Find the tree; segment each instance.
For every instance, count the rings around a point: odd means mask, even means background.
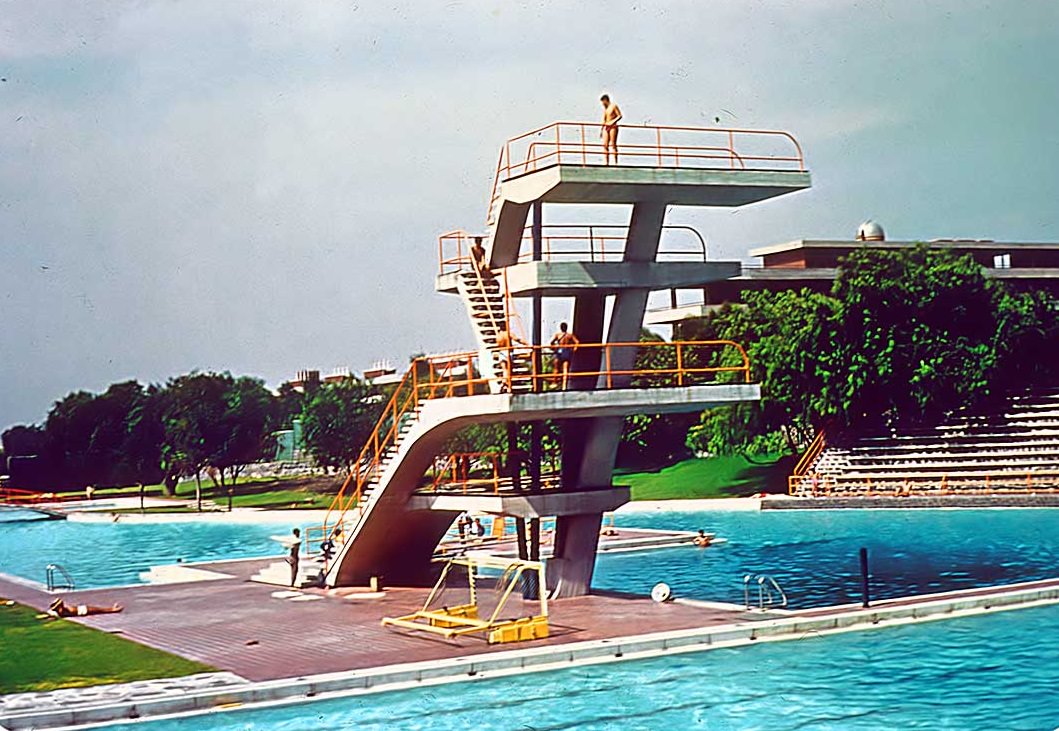
[[[1026,358],[1026,353],[1046,353],[1059,338],[1059,323],[1055,297],[1043,292],[1017,293],[983,275],[982,268],[970,257],[918,246],[909,250],[857,250],[843,261],[830,296],[806,290],[744,293],[745,306],[727,305],[712,313],[691,336],[700,339],[729,339],[745,344],[752,366],[752,379],[762,384],[761,402],[708,410],[688,433],[687,445],[697,451],[753,453],[772,450],[784,441],[792,452],[825,423],[868,425],[933,422],[955,409],[998,395],[1017,383],[1054,381],[1059,372],[1053,358]]]
[[[302,392],[296,389],[289,383],[283,383],[278,387],[276,395],[272,401],[273,406],[271,417],[272,430],[291,429],[293,421],[301,416],[306,398]]]
[[[196,476],[196,497],[201,510],[201,471],[205,469],[223,441],[222,435],[225,431],[224,417],[227,410],[227,393],[234,383],[230,374],[192,373],[169,380],[161,399],[160,415],[163,433],[163,439],[160,451],[160,466],[164,476],[163,483],[168,494],[172,494],[180,477]]]
[[[208,459],[210,466],[218,470],[221,488],[227,493],[229,511],[231,507],[232,489],[245,465],[262,459],[275,408],[274,398],[261,380],[245,376],[233,380],[229,379],[223,392],[224,410],[219,420],[210,431]]]
[[[691,336],[703,340],[731,340],[744,346],[751,365],[750,379],[761,384],[762,397],[759,402],[707,410],[688,433],[686,445],[694,451],[721,454],[741,453],[747,456],[783,450],[795,451],[812,436],[816,424],[833,410],[828,401],[830,379],[836,367],[833,341],[838,307],[833,298],[804,289],[800,291],[750,292],[744,294],[745,305],[727,305],[713,312]],[[706,365],[732,365],[742,358],[735,348],[720,350]]]
[[[981,267],[972,258],[920,245],[910,250],[858,250],[843,260],[832,291],[839,304],[839,327],[836,336],[837,357],[842,369],[831,382],[830,405],[845,423],[928,422],[955,408],[988,396],[997,359],[994,337],[1000,287],[984,277]]]
[[[349,377],[338,382],[322,384],[306,401],[302,411],[303,434],[307,450],[317,463],[329,469],[351,469],[380,416],[386,403],[375,388],[353,377]]]

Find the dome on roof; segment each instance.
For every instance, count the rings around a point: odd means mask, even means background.
[[[881,225],[869,219],[861,224],[858,229],[856,236],[856,240],[861,241],[885,241],[885,234]]]

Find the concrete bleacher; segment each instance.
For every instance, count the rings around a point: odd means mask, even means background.
[[[792,478],[792,493],[797,495],[918,494],[967,494],[1059,491],[1059,388],[1040,388],[1009,394],[1000,405],[987,410],[970,409],[957,413],[935,428],[876,433],[828,435],[826,446],[802,477]]]

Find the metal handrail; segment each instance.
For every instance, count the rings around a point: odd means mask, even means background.
[[[796,465],[791,476],[799,476],[806,473],[826,446],[826,438],[824,429],[819,429],[799,461]]]
[[[54,563],[49,563],[46,567],[46,587],[49,592],[55,591],[56,589],[75,590],[75,583],[72,577],[66,569],[62,565]],[[63,582],[56,582],[55,577],[58,573],[61,577]]]
[[[554,234],[542,236],[542,261],[553,261],[561,258],[584,257],[593,262],[606,262],[623,255],[629,226],[594,224],[557,224],[542,226],[543,231],[576,229],[587,231],[587,235]],[[473,269],[473,261],[470,252],[470,241],[478,237],[464,230],[455,230],[439,235],[438,240],[439,275],[444,275]],[[698,251],[665,248],[664,241],[657,252],[658,257],[673,256],[693,257],[694,261],[708,261],[707,241],[695,227],[683,225],[666,225],[661,228],[664,235],[666,231],[690,232],[698,242]],[[532,254],[524,253],[517,258],[520,263],[532,260]],[[526,226],[522,241],[531,240],[530,226]],[[600,231],[624,231],[623,235],[611,235],[596,233]],[[588,245],[578,248],[565,248],[573,242]]]
[[[956,474],[950,472],[930,473],[919,472],[895,473],[873,477],[869,476],[851,477],[814,472],[788,476],[788,495],[799,496],[828,497],[834,495],[892,496],[897,497],[924,495],[1007,495],[1059,493],[1059,470],[994,471],[982,470],[966,470]],[[1015,483],[1024,481],[1024,486],[1014,487]]]
[[[753,575],[747,574],[743,577],[744,589],[744,604],[747,610],[753,609],[750,602],[750,583],[756,582],[758,589],[758,604],[757,609],[762,611],[767,607],[777,606],[782,608],[787,606],[788,598],[784,591],[775,578],[770,575],[764,574]],[[773,589],[780,600],[778,606],[774,602]]]
[[[641,141],[619,142],[617,147],[624,166],[715,168],[722,162],[730,169],[751,170],[786,169],[805,171],[804,157],[800,144],[791,134],[785,131],[645,125],[619,125],[625,140],[632,134]],[[499,155],[486,221],[488,226],[494,225],[500,181],[557,164],[588,166],[606,164],[606,152],[602,142],[591,142],[601,125],[597,122],[555,122],[507,140]],[[766,142],[785,145],[785,154],[766,154],[757,150],[753,144]],[[684,143],[688,139],[697,144]]]
[[[415,359],[393,393],[342,486],[325,513],[323,524],[314,530],[327,537],[335,525],[344,524],[348,511],[363,502],[365,488],[382,475],[384,458],[398,447],[403,422],[413,417],[423,401],[490,393],[495,385],[509,393],[535,391],[558,390],[563,380],[559,374],[545,367],[545,357],[554,349],[550,346],[518,346],[489,350],[489,357],[502,352],[510,362],[523,357],[530,366],[528,373],[516,373],[510,368],[500,376],[483,377],[477,351]],[[745,349],[733,340],[614,343],[581,343],[576,350],[598,351],[601,366],[593,370],[569,370],[567,379],[594,378],[596,389],[683,386],[714,380],[721,374],[742,375],[743,382],[750,382],[750,363]],[[644,368],[614,368],[615,352],[672,349],[674,365],[664,363]],[[709,351],[718,351],[713,355],[723,360],[725,352],[734,352],[733,365],[698,365],[711,362]],[[642,379],[636,385],[630,383],[633,378]]]

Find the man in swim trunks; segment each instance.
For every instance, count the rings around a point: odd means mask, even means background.
[[[565,321],[559,325],[559,331],[553,337],[551,341],[556,356],[558,368],[562,374],[561,389],[566,391],[570,364],[575,350],[579,343],[578,338],[572,333],[568,332],[568,325]]]
[[[289,554],[285,561],[291,566],[291,587],[295,586],[298,574],[299,560],[299,556],[301,545],[300,529],[294,528],[292,532],[293,539],[290,542],[290,547]]]
[[[511,366],[511,350],[515,343],[525,345],[529,345],[525,341],[510,333],[505,325],[501,325],[496,338],[496,350],[498,354],[498,358],[501,371],[501,392],[507,392],[510,381],[512,371]]]
[[[610,152],[613,151],[614,163],[618,163],[617,141],[618,135],[618,123],[622,117],[620,109],[616,104],[611,102],[609,95],[603,94],[600,99],[603,109],[601,136],[603,143],[605,163],[610,165]]]

